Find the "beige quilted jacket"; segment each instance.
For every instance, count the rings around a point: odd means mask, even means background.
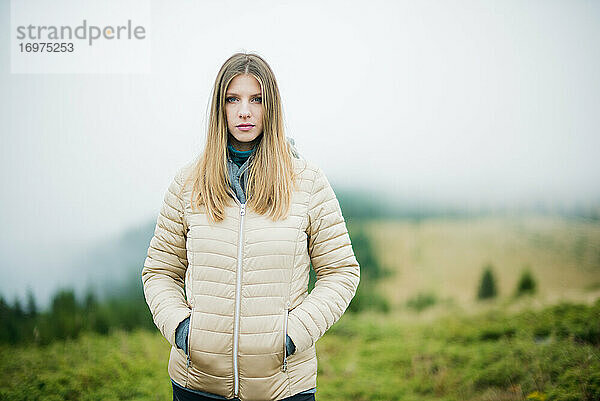
[[[184,387],[247,401],[280,400],[316,386],[317,366],[315,343],[343,314],[357,290],[360,272],[338,201],[326,177],[321,169],[302,159],[292,158],[294,167],[299,174],[299,190],[293,193],[291,212],[287,219],[275,222],[248,209],[236,199],[226,210],[227,218],[216,224],[209,224],[204,209],[191,211],[191,188],[181,188],[192,163],[180,168],[166,192],[142,271],[143,290],[156,326],[171,345],[168,373],[172,380]],[[189,358],[175,343],[176,327],[191,314],[188,338]],[[307,291],[311,261],[317,276],[315,287],[309,295]],[[290,356],[286,355],[286,332],[294,342],[297,350]]]

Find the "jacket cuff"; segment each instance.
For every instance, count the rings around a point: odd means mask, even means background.
[[[310,348],[313,344],[313,340],[310,334],[300,319],[295,315],[293,310],[289,312],[288,321],[288,334],[292,341],[295,346],[295,352],[300,353]]]
[[[172,313],[172,317],[166,322],[162,330],[163,334],[169,343],[173,346],[177,346],[176,341],[176,330],[178,326],[183,320],[191,315],[191,308],[178,308]]]

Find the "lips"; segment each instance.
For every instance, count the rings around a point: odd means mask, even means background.
[[[254,127],[254,125],[253,124],[245,123],[236,126],[239,131],[249,131],[253,129]]]

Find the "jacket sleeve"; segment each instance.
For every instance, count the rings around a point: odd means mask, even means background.
[[[154,234],[151,240],[141,274],[144,294],[155,324],[162,334],[172,346],[176,346],[176,327],[192,313],[185,296],[184,286],[185,274],[188,264],[186,246],[186,228],[183,213],[183,202],[179,193],[181,186],[181,169],[171,182],[165,194],[161,209],[158,216]]]
[[[308,250],[313,268],[317,277],[314,289],[310,293],[299,305],[289,312],[288,333],[296,347],[295,353],[300,353],[309,348],[338,320],[345,311],[356,292],[360,278],[360,268],[354,254],[347,228],[338,201],[330,184],[320,168],[317,168],[317,172],[311,193],[308,213],[309,219],[307,231],[308,239]]]

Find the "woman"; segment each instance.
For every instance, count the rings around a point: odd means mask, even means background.
[[[156,326],[172,346],[167,370],[172,382],[174,400],[315,400],[317,365],[315,343],[342,315],[356,292],[360,271],[336,196],[321,169],[300,157],[284,133],[280,95],[272,69],[259,55],[236,53],[226,61],[217,75],[213,90],[206,144],[198,159],[179,168],[166,193],[142,272],[143,290]],[[307,290],[311,263],[317,275],[315,287],[309,295]]]

